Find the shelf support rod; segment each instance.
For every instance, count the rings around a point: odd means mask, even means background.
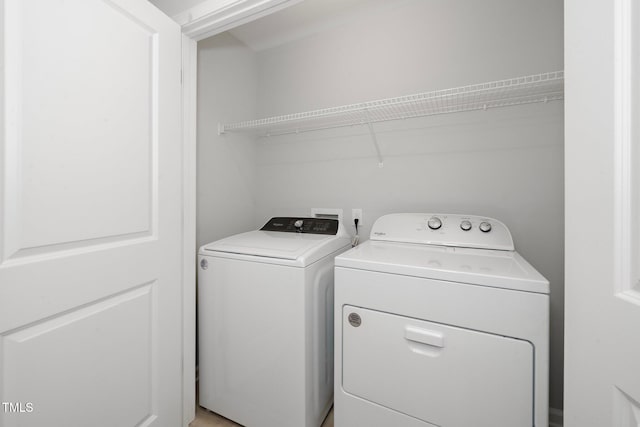
[[[370,115],[368,109],[365,109],[365,114],[370,134],[377,154],[378,162],[378,167],[382,168],[384,165],[383,158],[381,152],[373,126],[371,122]]]

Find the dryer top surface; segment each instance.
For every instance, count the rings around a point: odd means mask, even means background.
[[[426,278],[454,282],[545,294],[549,294],[549,282],[515,251],[511,234],[504,224],[492,218],[464,215],[438,214],[393,214],[380,217],[372,228],[370,240],[336,257],[336,267],[343,267]]]
[[[342,267],[419,277],[447,281],[546,294],[549,294],[549,282],[515,251],[505,251],[451,247],[406,243],[374,241],[370,240],[336,257],[335,262],[336,267]]]

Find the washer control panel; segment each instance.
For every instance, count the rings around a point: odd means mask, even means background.
[[[319,234],[336,235],[338,232],[339,221],[335,219],[317,218],[283,217],[273,217],[260,230],[267,231],[290,232],[304,233]]]
[[[501,250],[515,250],[511,234],[506,226],[496,219],[472,215],[446,214],[429,214],[402,213],[386,215],[378,219],[373,225],[370,238],[372,240],[403,242],[446,246],[478,248]]]

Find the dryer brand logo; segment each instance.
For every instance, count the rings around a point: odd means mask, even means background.
[[[384,236],[387,234],[384,232],[374,232],[375,235],[380,236]]]
[[[348,320],[352,327],[358,327],[361,325],[362,321],[362,320],[359,314],[355,313],[350,313],[348,317]]]
[[[1,402],[4,413],[30,413],[34,411],[34,407],[32,402]]]

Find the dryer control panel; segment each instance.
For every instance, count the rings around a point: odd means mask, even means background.
[[[338,232],[339,221],[334,219],[297,217],[273,217],[260,230],[267,231],[290,232],[332,235],[336,235]]]
[[[515,251],[511,234],[507,227],[501,222],[492,218],[470,215],[429,213],[402,213],[382,216],[373,225],[370,236],[371,240],[424,244],[446,246]]]

